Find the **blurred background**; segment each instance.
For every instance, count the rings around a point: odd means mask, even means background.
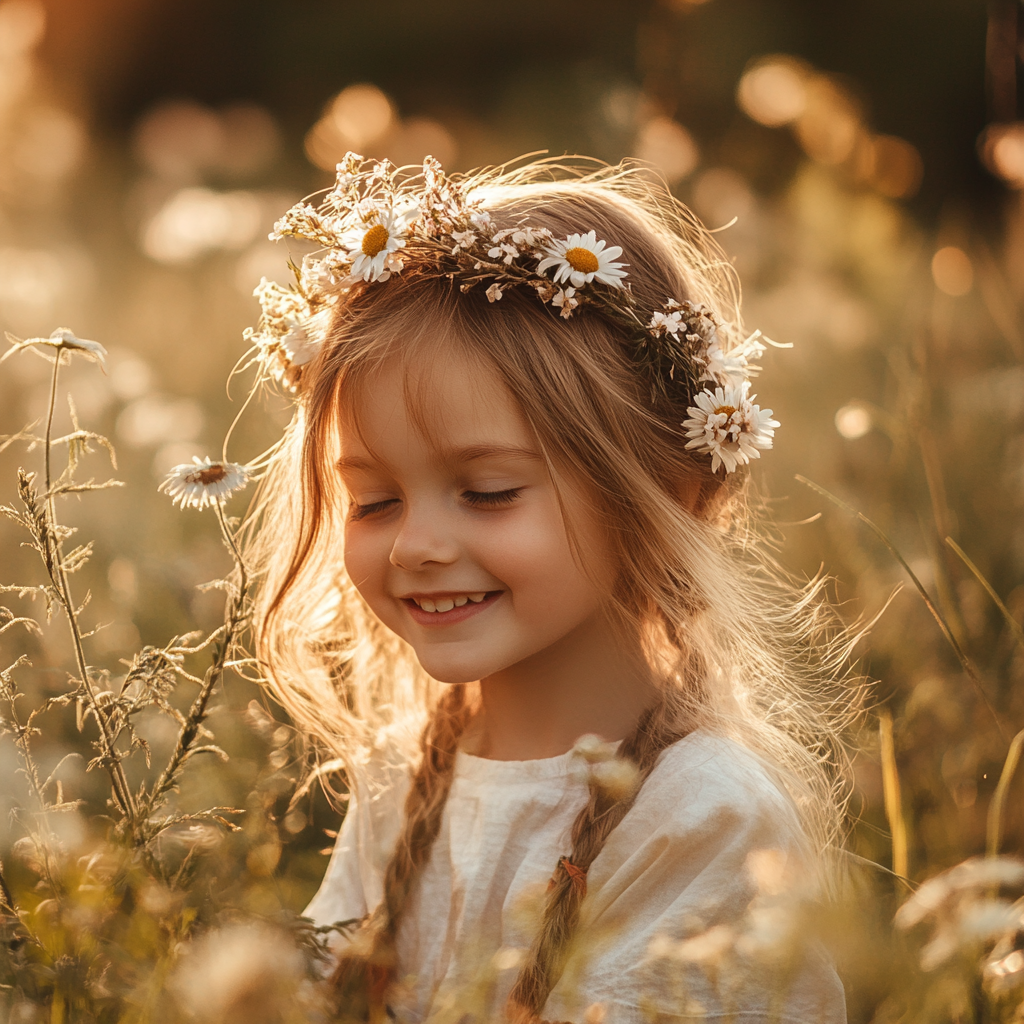
[[[228,567],[212,517],[175,511],[155,487],[169,467],[205,453],[216,457],[245,385],[224,386],[259,310],[251,291],[262,275],[286,281],[286,248],[266,241],[273,219],[299,198],[331,183],[333,166],[348,148],[408,164],[430,152],[456,171],[539,151],[649,160],[717,235],[743,280],[746,322],[793,349],[768,353],[758,389],[782,422],[775,453],[755,470],[778,523],[781,561],[804,575],[825,567],[848,619],[877,613],[906,576],[872,533],[793,479],[798,472],[840,495],[884,529],[928,589],[976,668],[994,719],[911,586],[896,596],[862,651],[864,671],[877,682],[871,702],[892,712],[912,877],[922,878],[984,848],[985,813],[1011,735],[1024,725],[1024,654],[988,593],[943,540],[950,535],[976,564],[1019,624],[1024,613],[1024,134],[1018,80],[1023,20],[1018,0],[854,0],[549,0],[358,3],[334,0],[0,0],[0,328],[24,338],[64,326],[109,348],[108,374],[78,363],[63,376],[83,422],[114,440],[127,490],[93,495],[63,512],[96,545],[85,621],[110,624],[91,641],[89,660],[114,672],[136,646],[220,621],[222,596],[195,587]],[[242,713],[256,694],[235,680],[215,731],[234,759],[204,768],[182,800],[233,802],[261,810],[241,847],[254,904],[302,907],[316,886],[339,812],[316,795],[285,811],[300,766],[288,724]],[[853,849],[891,864],[874,713],[856,734]],[[26,353],[0,367],[0,435],[44,415],[48,365]],[[4,638],[8,649],[30,653],[37,697],[65,684],[64,625],[55,622],[45,643]],[[242,462],[267,447],[286,419],[287,405],[271,401],[245,418],[228,456]],[[34,582],[37,570],[12,527],[0,526],[2,583]],[[12,745],[0,741],[0,813],[20,800]],[[1024,824],[1020,782],[1012,790],[1004,846],[1020,850]],[[0,498],[14,496],[14,468],[30,457],[12,447],[0,455]],[[90,781],[71,765],[65,785],[88,799]],[[78,741],[71,719],[49,756]],[[874,982],[861,978],[858,1000],[870,1008]]]

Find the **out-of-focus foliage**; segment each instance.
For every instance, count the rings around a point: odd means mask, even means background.
[[[250,293],[262,275],[284,280],[286,254],[265,240],[274,217],[303,194],[328,183],[331,162],[349,146],[405,162],[432,152],[456,169],[544,147],[650,160],[712,228],[737,264],[749,325],[794,348],[770,353],[757,388],[782,422],[775,451],[756,468],[782,535],[782,560],[807,574],[824,564],[851,618],[885,610],[862,653],[876,696],[857,736],[851,851],[909,876],[910,886],[874,868],[855,865],[848,900],[817,920],[830,937],[848,989],[851,1021],[1015,1019],[1024,989],[1019,864],[968,860],[992,850],[994,801],[1000,850],[1019,854],[1024,836],[1021,780],[1004,768],[1012,737],[1024,726],[1024,330],[1024,219],[1021,129],[1007,81],[1007,3],[989,5],[990,122],[976,150],[946,162],[995,176],[977,215],[959,177],[942,164],[942,124],[914,136],[915,97],[937,87],[890,60],[870,83],[832,74],[824,59],[776,53],[785,34],[727,0],[620,6],[603,33],[538,18],[533,34],[561,32],[566,59],[545,43],[517,56],[526,28],[505,41],[495,13],[490,54],[466,43],[485,15],[458,5],[402,29],[418,36],[416,66],[342,48],[331,11],[321,36],[292,37],[260,4],[250,20],[252,61],[264,56],[277,97],[228,89],[233,48],[202,103],[176,88],[121,100],[131,130],[101,120],[43,47],[89,25],[91,5],[63,8],[56,29],[35,0],[0,1],[0,328],[30,338],[65,322],[110,348],[106,374],[76,359],[61,374],[53,433],[73,431],[65,391],[72,391],[80,423],[114,441],[126,489],[63,498],[59,516],[95,548],[73,580],[85,631],[86,660],[100,692],[120,693],[135,650],[221,624],[224,592],[196,586],[232,571],[213,514],[174,510],[154,485],[170,466],[216,451],[245,387],[222,390],[258,308]],[[66,622],[16,594],[4,596],[14,613],[42,619],[39,635],[14,627],[0,637],[0,666],[30,659],[16,674],[22,714],[51,701],[33,748],[47,800],[76,805],[40,818],[10,735],[0,742],[0,858],[7,883],[39,948],[10,925],[8,956],[30,965],[34,988],[0,992],[12,1020],[59,1019],[286,1019],[299,1005],[288,988],[307,971],[309,952],[271,956],[318,882],[341,813],[313,789],[291,800],[304,766],[291,728],[261,707],[253,684],[229,673],[206,724],[230,759],[197,759],[183,775],[168,814],[236,806],[240,831],[215,837],[201,822],[161,841],[151,860],[118,837],[105,767],[86,772],[96,722],[77,723],[68,675],[79,676]],[[0,367],[0,433],[11,435],[47,412],[51,367],[28,352]],[[134,725],[154,761],[147,773],[141,749],[124,767],[129,786],[151,785],[177,744],[178,724],[148,708]],[[272,444],[287,411],[268,399],[235,431],[232,456],[244,460]],[[14,523],[0,523],[2,584],[39,584],[39,562]],[[963,59],[945,57],[956,93],[984,46],[984,18],[959,9]],[[801,474],[870,519],[902,556],[955,643],[951,644],[900,564],[873,529],[794,476]],[[17,505],[16,468],[34,455],[20,442],[0,450],[0,502]],[[667,954],[718,965],[732,948],[721,935]],[[87,992],[90,1002],[52,1010],[55,992]],[[388,30],[366,4],[349,28]],[[878,105],[887,88],[903,113],[901,128]],[[309,74],[288,79],[300,61],[280,58],[307,46]],[[457,88],[459,69],[487,80],[478,92]],[[861,36],[860,46],[886,54],[893,41]],[[195,694],[181,689],[168,705],[185,714]],[[85,457],[80,474],[100,478],[99,453]],[[953,140],[970,149],[959,107]],[[52,863],[29,833],[44,828]]]

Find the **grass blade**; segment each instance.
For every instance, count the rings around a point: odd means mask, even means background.
[[[1024,748],[1024,730],[1014,735],[989,807],[987,822],[987,837],[986,852],[989,857],[997,856],[1001,840],[1003,813],[1008,792]]]
[[[968,556],[952,538],[947,536],[944,541],[957,555],[971,572],[986,591],[1001,612],[1019,644],[1024,648],[1024,631],[988,581]]]
[[[824,488],[799,474],[795,474],[796,479],[828,500],[847,513],[858,519],[871,529],[907,573],[944,636],[956,655],[964,671],[972,682],[985,705],[1004,740],[1009,737],[982,684],[976,670],[950,629],[945,619],[906,560],[881,528],[866,516]]]
[[[908,844],[906,824],[903,816],[900,783],[895,757],[892,716],[884,707],[879,714],[879,729],[884,805],[892,840],[892,873],[905,879],[908,877]]]

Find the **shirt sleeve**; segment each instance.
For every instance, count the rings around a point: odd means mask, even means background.
[[[590,871],[577,945],[544,1010],[546,1019],[581,1021],[589,1003],[603,1003],[606,1024],[729,1020],[749,1024],[846,1024],[842,984],[820,945],[807,935],[805,896],[814,876],[806,843],[794,808],[753,754],[727,740],[705,734],[682,741],[665,752],[629,813],[611,835]]]
[[[322,926],[363,917],[368,912],[360,867],[359,821],[362,805],[354,792],[350,797],[346,814],[336,840],[324,877],[316,894],[303,913],[317,924]]]

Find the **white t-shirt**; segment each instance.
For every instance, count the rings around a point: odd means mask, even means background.
[[[813,874],[804,866],[806,845],[794,809],[753,754],[727,739],[698,730],[665,750],[631,808],[591,866],[576,946],[541,1015],[550,1021],[604,1020],[606,1024],[727,1019],[745,1024],[846,1024],[843,987],[828,959],[814,940],[803,941],[778,891]],[[574,754],[522,762],[487,760],[460,752],[439,836],[400,925],[398,947],[400,985],[391,1008],[400,1021],[495,1021],[518,972],[518,961],[533,939],[545,888],[560,857],[571,853],[571,824],[588,798],[585,767]],[[381,901],[383,872],[397,839],[408,782],[407,768],[380,760],[361,775],[321,887],[305,913],[321,925],[362,917]],[[766,953],[781,933],[795,937],[801,952],[792,971]]]

